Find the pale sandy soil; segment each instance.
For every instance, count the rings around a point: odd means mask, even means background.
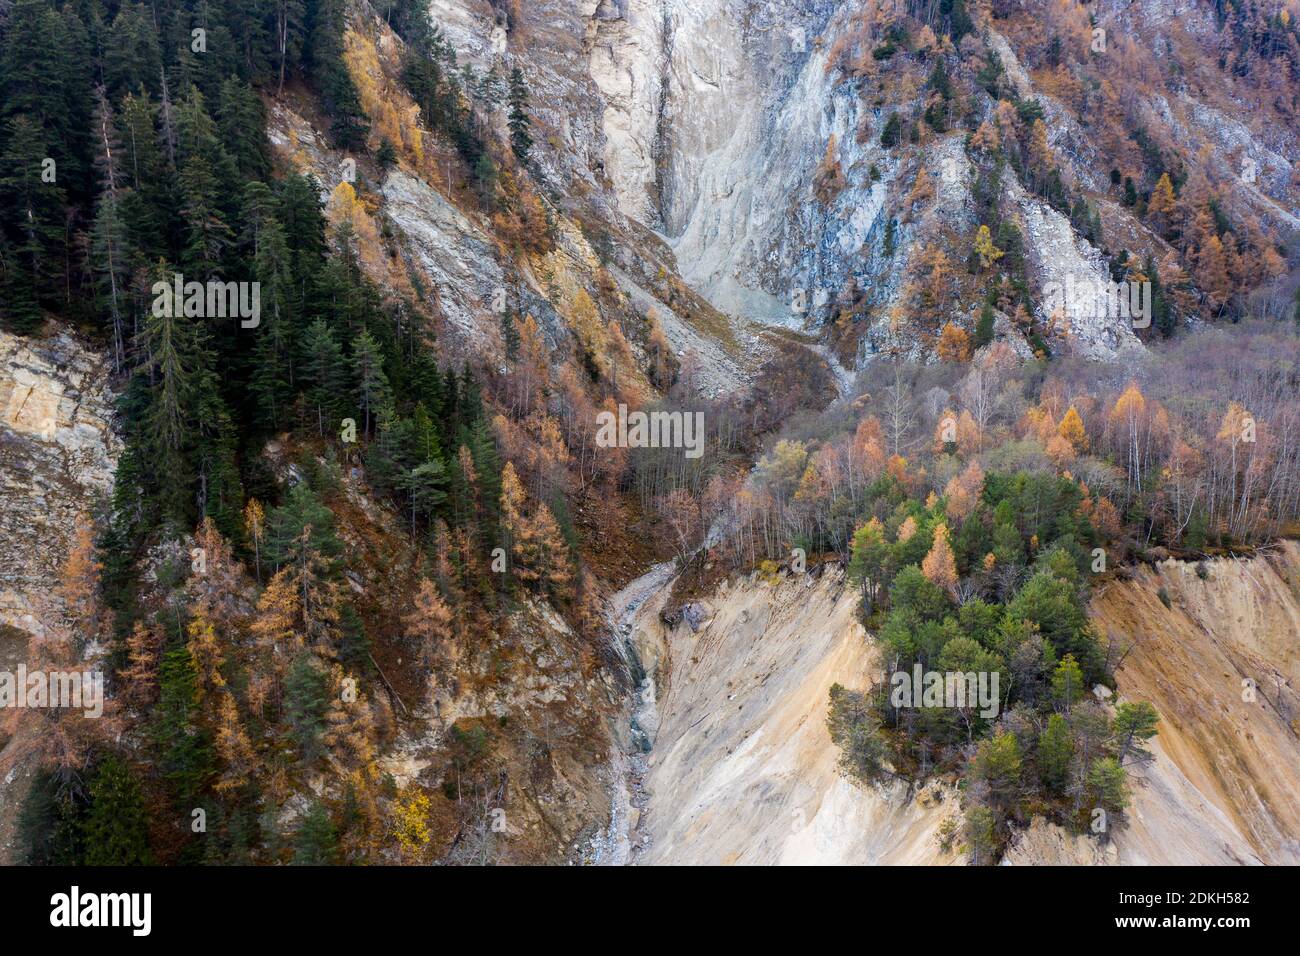
[[[1151,701],[1162,715],[1158,750],[1213,811],[1200,812],[1186,801],[1155,798],[1139,789],[1134,837],[1130,842],[1136,862],[1152,862],[1160,850],[1179,856],[1168,845],[1178,827],[1178,817],[1193,817],[1213,827],[1215,836],[1237,835],[1241,845],[1230,844],[1232,856],[1245,852],[1266,863],[1300,863],[1300,740],[1297,735],[1300,700],[1295,691],[1300,672],[1300,545],[1287,541],[1268,557],[1245,561],[1226,559],[1205,562],[1208,578],[1202,581],[1191,564],[1171,561],[1140,571],[1133,582],[1116,582],[1101,592],[1091,605],[1094,619],[1103,631],[1133,640],[1133,648],[1116,675],[1121,696]],[[1242,699],[1244,680],[1255,681],[1254,701]],[[1198,847],[1204,852],[1217,842],[1208,831]],[[1172,606],[1167,609],[1157,596],[1163,586]]]
[[[936,787],[915,800],[906,799],[901,786],[886,790],[859,787],[840,776],[825,724],[828,690],[835,681],[859,689],[874,681],[875,652],[853,614],[856,599],[839,572],[827,572],[820,581],[788,579],[775,586],[745,580],[705,604],[711,619],[695,634],[683,623],[664,639],[653,602],[636,622],[644,657],[670,662],[670,674],[660,667],[659,728],[645,781],[649,809],[641,821],[649,843],[636,862],[653,864],[948,863],[958,857],[940,852],[933,834],[944,817],[956,812],[956,800]]]
[[[669,631],[658,620],[665,592],[644,601],[633,620],[633,639],[657,685],[657,731],[642,784],[647,804],[633,839],[635,863],[715,863],[942,864],[961,862],[957,854],[941,852],[934,835],[945,818],[959,813],[956,797],[937,785],[909,798],[903,788],[863,788],[842,778],[825,724],[828,689],[835,681],[860,690],[878,679],[874,646],[854,617],[855,597],[836,570],[820,578],[785,578],[775,586],[748,578],[724,587],[702,604],[706,619],[696,634],[684,623]],[[1163,717],[1150,761],[1131,770],[1134,805],[1108,841],[1073,835],[1040,820],[1019,837],[1005,859],[1010,864],[1243,864],[1300,862],[1300,743],[1296,735],[1295,677],[1300,676],[1300,547],[1288,542],[1267,559],[1207,561],[1208,579],[1200,580],[1193,565],[1171,561],[1102,587],[1091,604],[1100,631],[1133,645],[1118,672],[1119,697],[1151,700]],[[1242,679],[1257,682],[1256,702],[1242,701]],[[1169,594],[1171,610],[1157,596],[1161,586]]]

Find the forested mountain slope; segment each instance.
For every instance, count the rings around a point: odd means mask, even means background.
[[[1296,323],[1300,323],[1300,36],[1295,3],[736,0],[15,0],[0,6],[0,454],[5,502],[0,558],[4,664],[102,672],[109,702],[98,720],[53,709],[0,712],[0,853],[30,863],[660,862],[694,839],[702,858],[746,861],[1014,859],[1033,835],[1137,860],[1144,799],[1128,792],[1148,745],[1186,777],[1172,792],[1227,816],[1227,858],[1281,861],[1294,854],[1293,812],[1279,794],[1247,809],[1240,775],[1211,785],[1195,763],[1221,745],[1249,769],[1294,745],[1294,727],[1220,743],[1124,625],[1110,575],[1132,563],[1245,552],[1293,531],[1300,501]],[[995,720],[924,712],[908,720],[870,698],[871,670],[943,662],[1015,675],[1014,711]],[[750,717],[722,717],[755,680],[782,774],[807,765],[813,791],[753,800]],[[603,442],[599,422],[633,409],[703,416],[698,449]],[[726,579],[744,609],[698,633],[650,631]],[[1270,667],[1289,688],[1294,635],[1269,617],[1268,643],[1232,664],[1263,687]],[[1059,290],[1117,283],[1139,315]],[[798,555],[808,565],[779,586],[779,612],[764,584]],[[1119,836],[1087,835],[1090,811],[1116,813]],[[1098,687],[1152,707],[1105,711]],[[700,738],[701,706],[719,728]]]

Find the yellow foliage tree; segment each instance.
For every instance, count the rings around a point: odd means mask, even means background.
[[[607,374],[607,330],[592,299],[585,289],[579,288],[574,294],[570,303],[569,312],[570,324],[575,336],[587,357],[595,366],[602,376]]]
[[[829,137],[824,155],[814,174],[814,191],[818,201],[824,205],[829,203],[848,185],[838,158],[837,137],[833,134]]]
[[[430,799],[424,792],[414,791],[401,797],[394,803],[390,832],[396,840],[401,854],[407,858],[416,858],[423,852],[430,842],[431,835],[428,821],[430,810]]]
[[[1177,206],[1177,201],[1168,172],[1162,174],[1151,194],[1147,209],[1148,216],[1158,227],[1162,231],[1167,231],[1171,225]]]
[[[263,505],[255,498],[250,497],[244,509],[243,514],[245,531],[254,546],[256,572],[260,584],[260,548],[264,535],[264,521],[265,515]]]
[[[440,595],[435,584],[427,578],[422,578],[413,602],[412,610],[403,617],[403,625],[407,636],[416,640],[419,646],[419,657],[422,667],[430,668],[439,652],[452,637],[452,613]]]
[[[1082,453],[1088,450],[1088,441],[1082,420],[1075,407],[1071,405],[1063,417],[1058,427],[1058,434],[1069,443],[1073,451],[1077,453]]]
[[[935,526],[934,539],[931,549],[922,562],[921,569],[925,577],[950,595],[955,597],[958,578],[955,560],[949,540],[948,528],[943,522]]]
[[[257,611],[250,628],[255,638],[277,658],[284,660],[303,647],[303,639],[298,630],[300,615],[300,601],[292,566],[286,566],[275,574],[258,601]]]
[[[77,520],[69,553],[61,571],[59,593],[67,612],[80,628],[89,628],[99,615],[98,585],[102,564],[96,559],[92,524],[88,516],[83,514]]]
[[[975,151],[990,155],[996,153],[1000,145],[997,129],[986,119],[977,130],[971,140],[970,146]]]
[[[905,221],[911,221],[914,215],[917,206],[930,200],[934,194],[934,187],[926,170],[923,165],[919,170],[912,189],[905,201],[904,205],[906,210]]]
[[[970,337],[966,330],[951,322],[944,325],[940,335],[937,347],[938,356],[943,361],[953,363],[964,363],[970,360],[972,353],[972,345]]]
[[[1074,461],[1076,457],[1076,451],[1069,441],[1060,434],[1055,434],[1050,438],[1045,449],[1048,456],[1058,468],[1064,468]]]
[[[945,513],[950,517],[960,522],[973,512],[984,484],[985,474],[977,461],[971,461],[961,473],[950,480],[943,491],[947,502]]]
[[[982,224],[979,228],[974,243],[974,250],[980,261],[982,268],[989,269],[1006,254],[997,248],[992,239],[989,227]]]

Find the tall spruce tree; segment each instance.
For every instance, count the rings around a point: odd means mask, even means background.
[[[101,761],[90,784],[90,806],[85,825],[85,864],[91,866],[117,866],[150,865],[153,861],[148,842],[147,817],[140,787],[128,765],[118,757],[111,755]]]
[[[531,132],[531,118],[528,113],[528,93],[522,70],[517,66],[512,69],[510,76],[508,100],[509,104],[508,125],[512,149],[521,164],[527,164],[533,144]]]

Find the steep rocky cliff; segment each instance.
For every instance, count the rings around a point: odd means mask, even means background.
[[[508,290],[512,306],[535,315],[557,348],[571,336],[557,293],[595,286],[600,268],[616,283],[624,309],[660,323],[678,356],[695,352],[705,395],[741,388],[772,347],[768,328],[799,329],[829,343],[850,372],[881,351],[927,359],[944,320],[973,331],[985,289],[979,282],[957,281],[948,300],[929,304],[940,320],[908,321],[910,295],[930,277],[927,251],[942,250],[951,264],[963,263],[990,208],[1019,231],[1029,311],[1014,327],[998,313],[998,334],[1029,355],[1027,338],[1093,359],[1112,359],[1142,347],[1130,318],[1067,300],[1056,315],[1044,291],[1051,283],[1102,284],[1114,277],[1116,256],[1148,257],[1195,274],[1195,262],[1178,257],[1149,216],[1122,197],[1114,174],[1178,167],[1197,191],[1214,196],[1228,223],[1244,236],[1242,217],[1277,244],[1300,222],[1296,132],[1289,124],[1234,120],[1229,97],[1249,94],[1214,82],[1215,24],[1207,4],[1103,5],[1095,14],[1103,37],[1089,67],[1137,63],[1132,81],[1078,94],[1053,62],[1065,43],[1097,44],[1075,15],[1028,0],[1000,4],[958,43],[909,39],[910,49],[875,60],[890,45],[903,8],[872,2],[757,0],[550,0],[517,8],[481,0],[438,0],[429,11],[462,61],[477,69],[521,67],[529,85],[538,137],[535,166],[561,241],[554,255],[530,263],[505,255],[488,219],[464,203],[435,159],[427,169],[361,170],[375,190],[368,201],[402,241],[399,256],[428,280],[440,314],[464,349],[495,352],[497,291]],[[1095,215],[1096,227],[1085,236],[1074,211],[1044,197],[1041,174],[1007,164],[994,184],[967,142],[982,119],[997,127],[1012,101],[1045,117],[1045,149],[1070,195]],[[271,136],[285,158],[316,170],[327,190],[339,181],[342,160],[291,97],[274,107]],[[881,142],[890,120],[927,114],[934,97],[932,72],[941,55],[967,115],[964,126],[927,128],[916,141]],[[391,91],[398,83],[402,42],[359,5],[350,20],[356,59]],[[1198,69],[1196,86],[1151,72],[1163,49]],[[489,121],[504,136],[506,112],[498,108]],[[1173,22],[1177,36],[1162,35],[1159,24]]]
[[[0,669],[11,672],[27,661],[29,636],[44,632],[41,616],[50,610],[37,608],[37,600],[47,599],[56,586],[79,516],[97,511],[112,492],[114,467],[122,444],[112,428],[114,394],[109,386],[109,360],[64,331],[43,339],[17,337],[0,331]],[[32,768],[25,764],[14,765],[5,751],[20,747],[24,726],[10,738],[7,718],[0,735],[0,863],[12,862],[15,818]]]
[[[966,131],[941,132],[922,149],[890,150],[880,143],[889,116],[923,109],[927,96],[919,81],[899,81],[898,59],[873,68],[866,48],[883,41],[891,16],[887,4],[719,0],[609,0],[595,5],[587,36],[591,75],[604,101],[604,167],[623,213],[662,231],[678,255],[686,278],[720,308],[771,323],[818,326],[856,293],[878,308],[892,304],[910,264],[926,243],[968,242],[975,228],[974,171],[963,147]],[[1286,230],[1296,227],[1297,201],[1291,160],[1296,150],[1295,129],[1262,123],[1248,127],[1206,101],[1222,91],[1179,88],[1176,107],[1147,77],[1133,76],[1128,99],[1134,122],[1180,143],[1231,201]],[[1035,4],[1007,3],[980,38],[990,56],[998,56],[1009,90],[1023,101],[1037,100],[1046,112],[1049,143],[1079,187],[1102,194],[1116,158],[1097,145],[1121,132],[1119,116],[1103,122],[1057,99],[1050,69],[1026,70],[1016,53],[1041,41],[1024,28],[1043,11]],[[1019,175],[1007,171],[998,200],[1021,226],[1033,283],[1107,281],[1097,239],[1078,237],[1067,218],[1025,190]],[[1146,9],[1106,4],[1095,15],[1118,57],[1120,40],[1157,50],[1173,41],[1159,33],[1161,23],[1178,21],[1180,50],[1214,42],[1209,5],[1175,5],[1151,2]],[[1066,304],[1070,347],[1091,358],[1112,357],[1138,345],[1130,324]],[[1099,196],[1112,251],[1119,245],[1163,255],[1168,247],[1128,207]],[[914,219],[897,214],[921,167],[936,185],[935,201]],[[917,329],[898,334],[876,320],[856,358],[883,347],[916,347]],[[817,176],[826,163],[836,168],[839,182],[831,193],[819,192]],[[842,57],[859,45],[867,67],[843,68]],[[886,230],[894,222],[901,261],[887,248]],[[953,313],[968,315],[976,304],[964,296],[951,304]],[[972,54],[980,45],[967,36],[961,48]],[[1253,173],[1239,175],[1243,156]]]
[[[40,626],[32,616],[31,593],[48,591],[67,553],[69,540],[79,513],[95,511],[112,491],[114,470],[121,443],[112,428],[114,394],[110,388],[108,359],[64,332],[41,340],[0,333],[0,535],[0,623],[31,631]]]

